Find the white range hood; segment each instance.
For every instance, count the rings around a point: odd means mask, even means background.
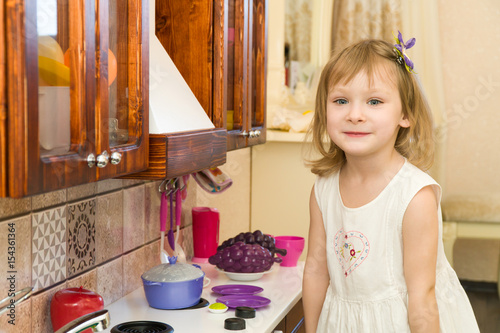
[[[150,7],[149,30],[150,41],[149,82],[149,134],[160,134],[211,129],[215,127],[185,81],[168,54],[158,39],[155,34],[155,0],[149,0]]]

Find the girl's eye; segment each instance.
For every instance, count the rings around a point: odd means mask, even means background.
[[[348,103],[346,99],[337,99],[333,102],[340,105],[344,105]]]
[[[368,100],[368,104],[374,106],[379,104],[382,103],[380,100],[373,99],[369,101]]]

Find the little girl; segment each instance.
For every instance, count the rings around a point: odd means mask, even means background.
[[[365,40],[345,49],[330,60],[322,72],[316,99],[316,110],[310,132],[314,145],[321,157],[311,162],[312,170],[317,176],[310,198],[309,248],[304,273],[303,300],[307,333],[420,332],[474,333],[479,331],[470,303],[454,271],[446,259],[442,243],[441,188],[425,171],[432,163],[433,154],[432,121],[427,103],[413,73],[413,64],[404,51],[415,43],[414,39],[404,45],[400,34],[396,47],[382,40]]]

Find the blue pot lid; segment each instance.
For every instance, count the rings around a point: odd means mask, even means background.
[[[167,263],[163,263],[150,269],[143,274],[142,278],[149,281],[160,282],[177,282],[193,280],[204,276],[205,274],[201,269],[194,266],[190,264],[178,263],[172,265]]]

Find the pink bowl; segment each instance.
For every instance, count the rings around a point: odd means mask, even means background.
[[[302,252],[304,248],[305,241],[304,237],[294,236],[275,236],[275,244],[276,248],[285,249],[287,250],[287,256],[282,256],[278,254],[276,255],[282,259],[281,266],[290,267],[295,267]]]

